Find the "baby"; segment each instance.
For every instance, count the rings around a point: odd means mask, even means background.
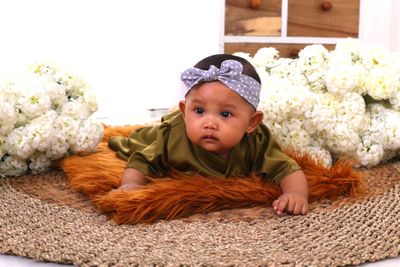
[[[279,185],[283,193],[271,204],[277,214],[306,214],[308,210],[308,184],[304,174],[295,161],[282,152],[266,125],[262,123],[263,113],[257,109],[261,87],[260,79],[254,67],[246,59],[228,54],[216,54],[203,59],[195,65],[182,73],[181,79],[186,88],[185,100],[179,102],[179,110],[171,113],[162,118],[160,125],[140,128],[127,137],[116,136],[109,139],[109,146],[116,151],[120,157],[128,161],[119,190],[134,190],[143,186],[148,181],[146,177],[159,178],[166,177],[173,171],[187,175],[200,175],[208,177],[244,178],[254,174]]]

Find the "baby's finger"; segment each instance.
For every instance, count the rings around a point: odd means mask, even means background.
[[[276,211],[278,206],[279,200],[280,199],[275,199],[277,200],[273,201],[272,206],[274,210],[275,211]]]
[[[288,202],[288,198],[284,197],[286,198],[282,198],[278,199],[278,203],[276,211],[278,215],[282,214],[285,210],[285,209],[287,206]]]
[[[273,207],[274,212],[278,214],[279,213],[282,211],[278,211],[279,207],[280,199],[276,199],[273,203],[272,207]]]
[[[303,214],[307,214],[308,212],[308,205],[306,204],[307,205],[303,205],[301,213]]]
[[[288,199],[288,202],[286,206],[286,210],[288,213],[293,214],[295,210],[296,205],[296,201],[292,199]]]
[[[296,203],[296,204],[293,210],[293,214],[295,215],[302,214],[302,212],[304,205],[300,203]]]

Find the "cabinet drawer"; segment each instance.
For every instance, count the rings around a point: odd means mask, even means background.
[[[255,9],[250,8],[249,0],[226,0],[225,5],[225,35],[244,36],[280,36],[281,32],[281,0],[266,0],[260,1],[260,6]]]
[[[297,57],[299,51],[309,44],[293,44],[271,43],[225,43],[224,49],[224,53],[231,54],[238,52],[242,52],[249,53],[252,57],[261,47],[275,47],[280,53],[280,57],[289,58],[293,58]],[[329,50],[333,50],[336,46],[333,44],[329,44],[324,46]]]
[[[359,19],[359,0],[305,0],[301,1],[297,0],[288,0],[288,23],[287,32],[288,36],[330,37],[358,37]]]

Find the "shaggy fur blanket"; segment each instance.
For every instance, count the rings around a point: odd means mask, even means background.
[[[198,176],[192,177],[183,176],[175,173],[168,178],[160,179],[151,179],[150,183],[141,189],[133,191],[126,191],[112,190],[119,187],[126,162],[118,158],[115,152],[108,148],[107,142],[110,136],[117,135],[128,136],[137,126],[109,127],[105,126],[105,134],[95,153],[83,153],[68,157],[60,161],[59,165],[67,175],[71,187],[85,194],[89,197],[96,208],[105,213],[118,224],[150,223],[161,219],[168,220],[189,216],[198,213],[204,213],[227,209],[245,208],[257,205],[269,207],[272,203],[281,193],[279,187],[271,183],[263,181],[257,177],[252,177],[237,179],[214,178],[210,179]],[[313,201],[325,198],[335,199],[341,196],[353,197],[362,195],[364,191],[363,184],[360,173],[353,168],[354,162],[350,160],[338,160],[332,168],[326,168],[314,161],[307,155],[300,156],[294,153],[287,153],[297,161],[302,168],[307,178],[309,185],[309,200]]]

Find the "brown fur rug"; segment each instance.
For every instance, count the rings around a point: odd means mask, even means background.
[[[106,146],[110,136],[117,135],[126,136],[139,126],[105,127],[105,134],[95,153],[83,153],[71,156],[60,161],[59,165],[67,175],[71,187],[85,194],[89,197],[96,208],[105,213],[118,224],[150,223],[161,219],[170,220],[185,217],[199,213],[206,213],[226,209],[233,209],[257,206],[269,206],[280,194],[279,187],[271,183],[261,181],[259,177],[251,177],[239,179],[227,179],[221,178],[207,179],[203,177],[187,177],[176,174],[164,179],[154,179],[142,189],[134,191],[112,191],[120,186],[120,178],[123,173],[126,162],[116,157],[116,153]],[[314,161],[307,155],[300,156],[293,153],[287,153],[299,163],[305,173],[309,183],[310,201],[320,200],[326,198],[334,200],[340,196],[356,197],[362,195],[365,191],[360,173],[353,169],[353,160],[340,160],[331,168],[325,168],[320,164]]]

